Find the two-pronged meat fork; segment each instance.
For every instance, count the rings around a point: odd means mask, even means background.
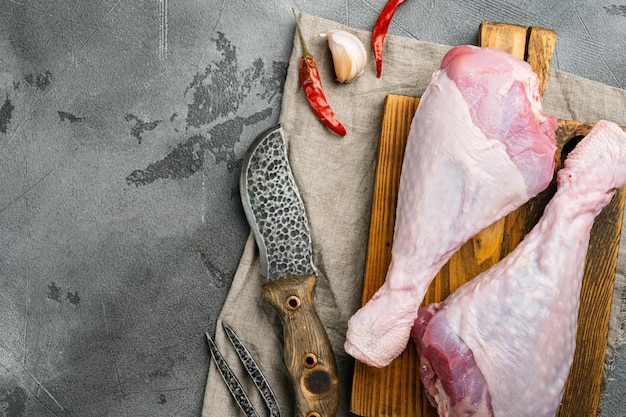
[[[222,326],[229,340],[233,346],[244,367],[260,393],[269,410],[269,417],[280,417],[280,410],[275,396],[270,387],[268,382],[250,353],[238,336],[228,325],[222,323]],[[206,333],[210,351],[219,372],[237,404],[244,413],[246,417],[260,417],[239,381],[222,355],[210,335]]]

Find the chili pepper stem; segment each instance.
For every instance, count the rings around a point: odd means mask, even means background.
[[[297,16],[294,8],[292,6],[292,10],[296,24],[297,29],[299,36],[304,52],[303,56],[307,56],[305,57],[311,56],[307,47],[300,25],[299,20]]]

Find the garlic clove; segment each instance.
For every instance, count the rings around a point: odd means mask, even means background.
[[[349,83],[353,81],[364,72],[367,60],[367,52],[362,42],[353,34],[343,30],[331,30],[319,36],[327,38],[333,61],[337,81],[343,83]]]

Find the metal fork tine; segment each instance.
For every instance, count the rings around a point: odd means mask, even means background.
[[[208,341],[210,352],[216,364],[217,368],[233,397],[240,408],[247,417],[260,417],[243,389],[242,385],[232,371],[219,351],[213,340],[209,334],[205,333]]]
[[[240,339],[231,327],[224,323],[222,323],[224,329],[236,352],[249,375],[262,396],[270,412],[270,417],[280,417],[281,415],[277,400],[266,378],[248,350]]]

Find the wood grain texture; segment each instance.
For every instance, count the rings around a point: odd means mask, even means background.
[[[557,35],[554,30],[540,27],[530,27],[528,30],[528,36],[526,54],[525,60],[528,62],[533,70],[537,75],[540,81],[541,89],[541,93],[543,96],[547,80],[552,57],[556,43]]]
[[[558,417],[595,417],[598,409],[610,310],[626,192],[621,189],[596,220],[592,232],[583,281],[575,358],[565,390]],[[397,192],[405,144],[413,114],[419,103],[416,97],[390,95],[385,100],[375,179],[368,251],[366,261],[362,302],[364,305],[384,282],[388,265],[390,261]],[[554,180],[546,190],[517,210],[478,234],[459,249],[437,275],[426,294],[424,304],[441,301],[454,290],[510,253],[539,220],[544,208],[557,189]],[[411,342],[405,352],[384,369],[373,368],[356,361],[350,410],[357,415],[371,417],[434,417],[438,415],[425,397],[419,381],[418,360]],[[479,29],[479,45],[496,47],[513,52],[516,56],[527,59],[540,79],[542,92],[545,86],[556,35],[552,30],[484,22]],[[558,150],[555,155],[555,171],[561,167],[562,151],[589,132],[593,125],[576,121],[560,120],[557,135]],[[530,48],[521,52],[519,46],[522,30]]]
[[[480,24],[478,32],[478,45],[498,49],[504,51],[520,59],[524,59],[526,51],[527,37],[527,32],[528,28],[525,26],[493,22],[484,22]]]
[[[329,339],[315,309],[312,296],[316,281],[314,274],[287,278],[270,281],[263,285],[262,290],[263,296],[277,312],[282,324],[284,348],[284,362],[292,381],[295,397],[294,417],[335,417],[339,399],[338,378],[335,359]]]
[[[410,124],[419,102],[419,98],[404,96],[388,96],[385,101],[377,159],[375,182],[372,199],[372,211],[362,299],[363,304],[372,297],[375,291],[382,285],[391,257],[391,248],[395,218],[396,203],[403,157]],[[404,350],[403,354],[383,369],[368,366],[356,360],[351,401],[351,411],[357,415],[386,417],[395,416],[412,416],[426,400],[419,381],[419,360],[412,342],[410,347]]]

